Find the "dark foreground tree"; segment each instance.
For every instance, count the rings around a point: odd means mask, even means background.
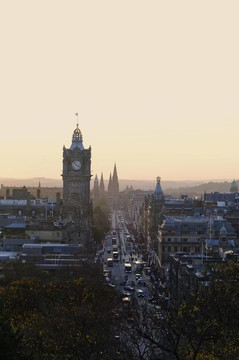
[[[193,294],[186,300],[169,311],[163,312],[155,306],[136,307],[135,303],[130,311],[131,316],[134,320],[121,330],[122,344],[122,350],[128,353],[129,359],[133,359],[144,360],[149,359],[156,360],[239,360],[239,268],[237,264],[232,263],[221,266],[214,266],[214,274],[210,283],[203,287],[200,292]]]
[[[5,286],[0,288],[0,329],[2,333],[2,341],[7,349],[5,359],[43,360],[74,359],[112,359],[116,355],[113,340],[114,336],[112,308],[117,308],[119,301],[117,293],[103,282],[97,268],[93,278],[90,276],[80,277],[62,282],[58,281],[50,281],[35,279],[27,279],[14,281]]]
[[[158,307],[146,305],[138,305],[137,299],[133,297],[130,305],[125,306],[115,290],[104,283],[100,266],[62,270],[49,278],[38,279],[27,277],[25,272],[25,279],[11,281],[0,288],[0,331],[1,359],[38,360],[84,359],[125,360],[237,360],[239,356],[239,273],[238,264],[231,264],[215,267],[213,280],[198,293],[191,294],[190,298],[170,310],[162,312]]]

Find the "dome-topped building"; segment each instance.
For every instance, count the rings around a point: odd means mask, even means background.
[[[75,148],[79,148],[80,150],[84,150],[82,134],[79,128],[79,126],[77,122],[77,126],[73,133],[72,139],[72,143],[70,149],[73,150]]]
[[[164,195],[161,187],[160,180],[161,182],[161,177],[157,176],[159,177],[156,178],[157,182],[154,194],[154,200],[157,200],[162,201],[164,199]]]

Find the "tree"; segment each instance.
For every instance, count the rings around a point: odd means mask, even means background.
[[[17,354],[17,359],[31,360],[62,359],[112,359],[115,349],[112,345],[113,330],[112,309],[118,306],[119,300],[117,293],[105,285],[103,278],[98,268],[91,266],[88,275],[86,270],[82,269],[84,276],[62,281],[54,281],[28,278],[10,282],[0,289],[0,330],[3,329],[4,333],[5,344],[14,344],[14,354]]]
[[[110,222],[109,217],[110,211],[105,201],[106,200],[100,199],[94,204],[93,215],[94,226],[93,231],[93,236],[95,240],[98,244],[102,243],[103,240],[105,235],[110,229]]]

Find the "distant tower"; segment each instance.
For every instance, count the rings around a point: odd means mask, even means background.
[[[72,137],[72,143],[70,148],[63,147],[63,171],[62,175],[63,181],[63,217],[69,221],[72,221],[76,229],[82,228],[82,226],[87,227],[91,221],[90,216],[90,190],[91,168],[91,146],[88,150],[84,148],[83,143],[82,134],[78,126],[78,121]]]
[[[110,174],[108,186],[108,193],[111,194],[112,192],[112,177],[110,172]]]
[[[115,193],[115,195],[119,193],[119,184],[117,172],[116,165],[115,163],[113,172],[112,185],[112,191],[114,195]]]
[[[39,180],[39,184],[37,190],[37,198],[40,198],[41,196],[41,184]]]
[[[159,201],[165,200],[164,199],[164,195],[161,187],[160,180],[161,182],[161,178],[159,176],[156,178],[156,182],[157,181],[155,190],[154,195],[154,200]]]
[[[101,173],[101,176],[99,188],[99,194],[100,198],[104,198],[105,196],[105,187],[103,177],[103,173]]]
[[[235,179],[234,179],[231,184],[230,191],[232,193],[238,193],[238,187]]]
[[[110,207],[113,209],[117,209],[119,206],[119,184],[116,166],[116,163],[114,166],[113,175],[112,177],[110,172],[110,176],[108,186],[108,202],[110,203]]]
[[[149,209],[150,209],[150,223],[149,232],[151,245],[149,246],[152,248],[157,252],[158,246],[157,234],[158,232],[158,226],[163,223],[164,209],[164,195],[160,184],[161,178],[158,176],[156,179],[156,187],[154,192],[151,197]]]
[[[94,199],[98,199],[99,197],[99,184],[97,175],[96,174],[94,182],[94,186],[93,191]]]

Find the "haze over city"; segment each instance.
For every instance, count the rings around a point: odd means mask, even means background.
[[[239,25],[238,18],[239,5],[238,1],[140,1],[61,1],[57,0],[47,1],[15,0],[1,3],[0,21],[1,35],[1,105],[0,109],[1,123],[0,162],[1,176],[17,178],[44,177],[60,179],[62,171],[62,145],[69,147],[77,121],[77,114],[85,148],[92,147],[92,176],[102,173],[107,180],[116,162],[119,178],[153,180],[159,175],[165,180],[238,179],[239,160],[238,153],[239,109],[238,94],[239,74],[238,65],[239,61],[238,42]]]

